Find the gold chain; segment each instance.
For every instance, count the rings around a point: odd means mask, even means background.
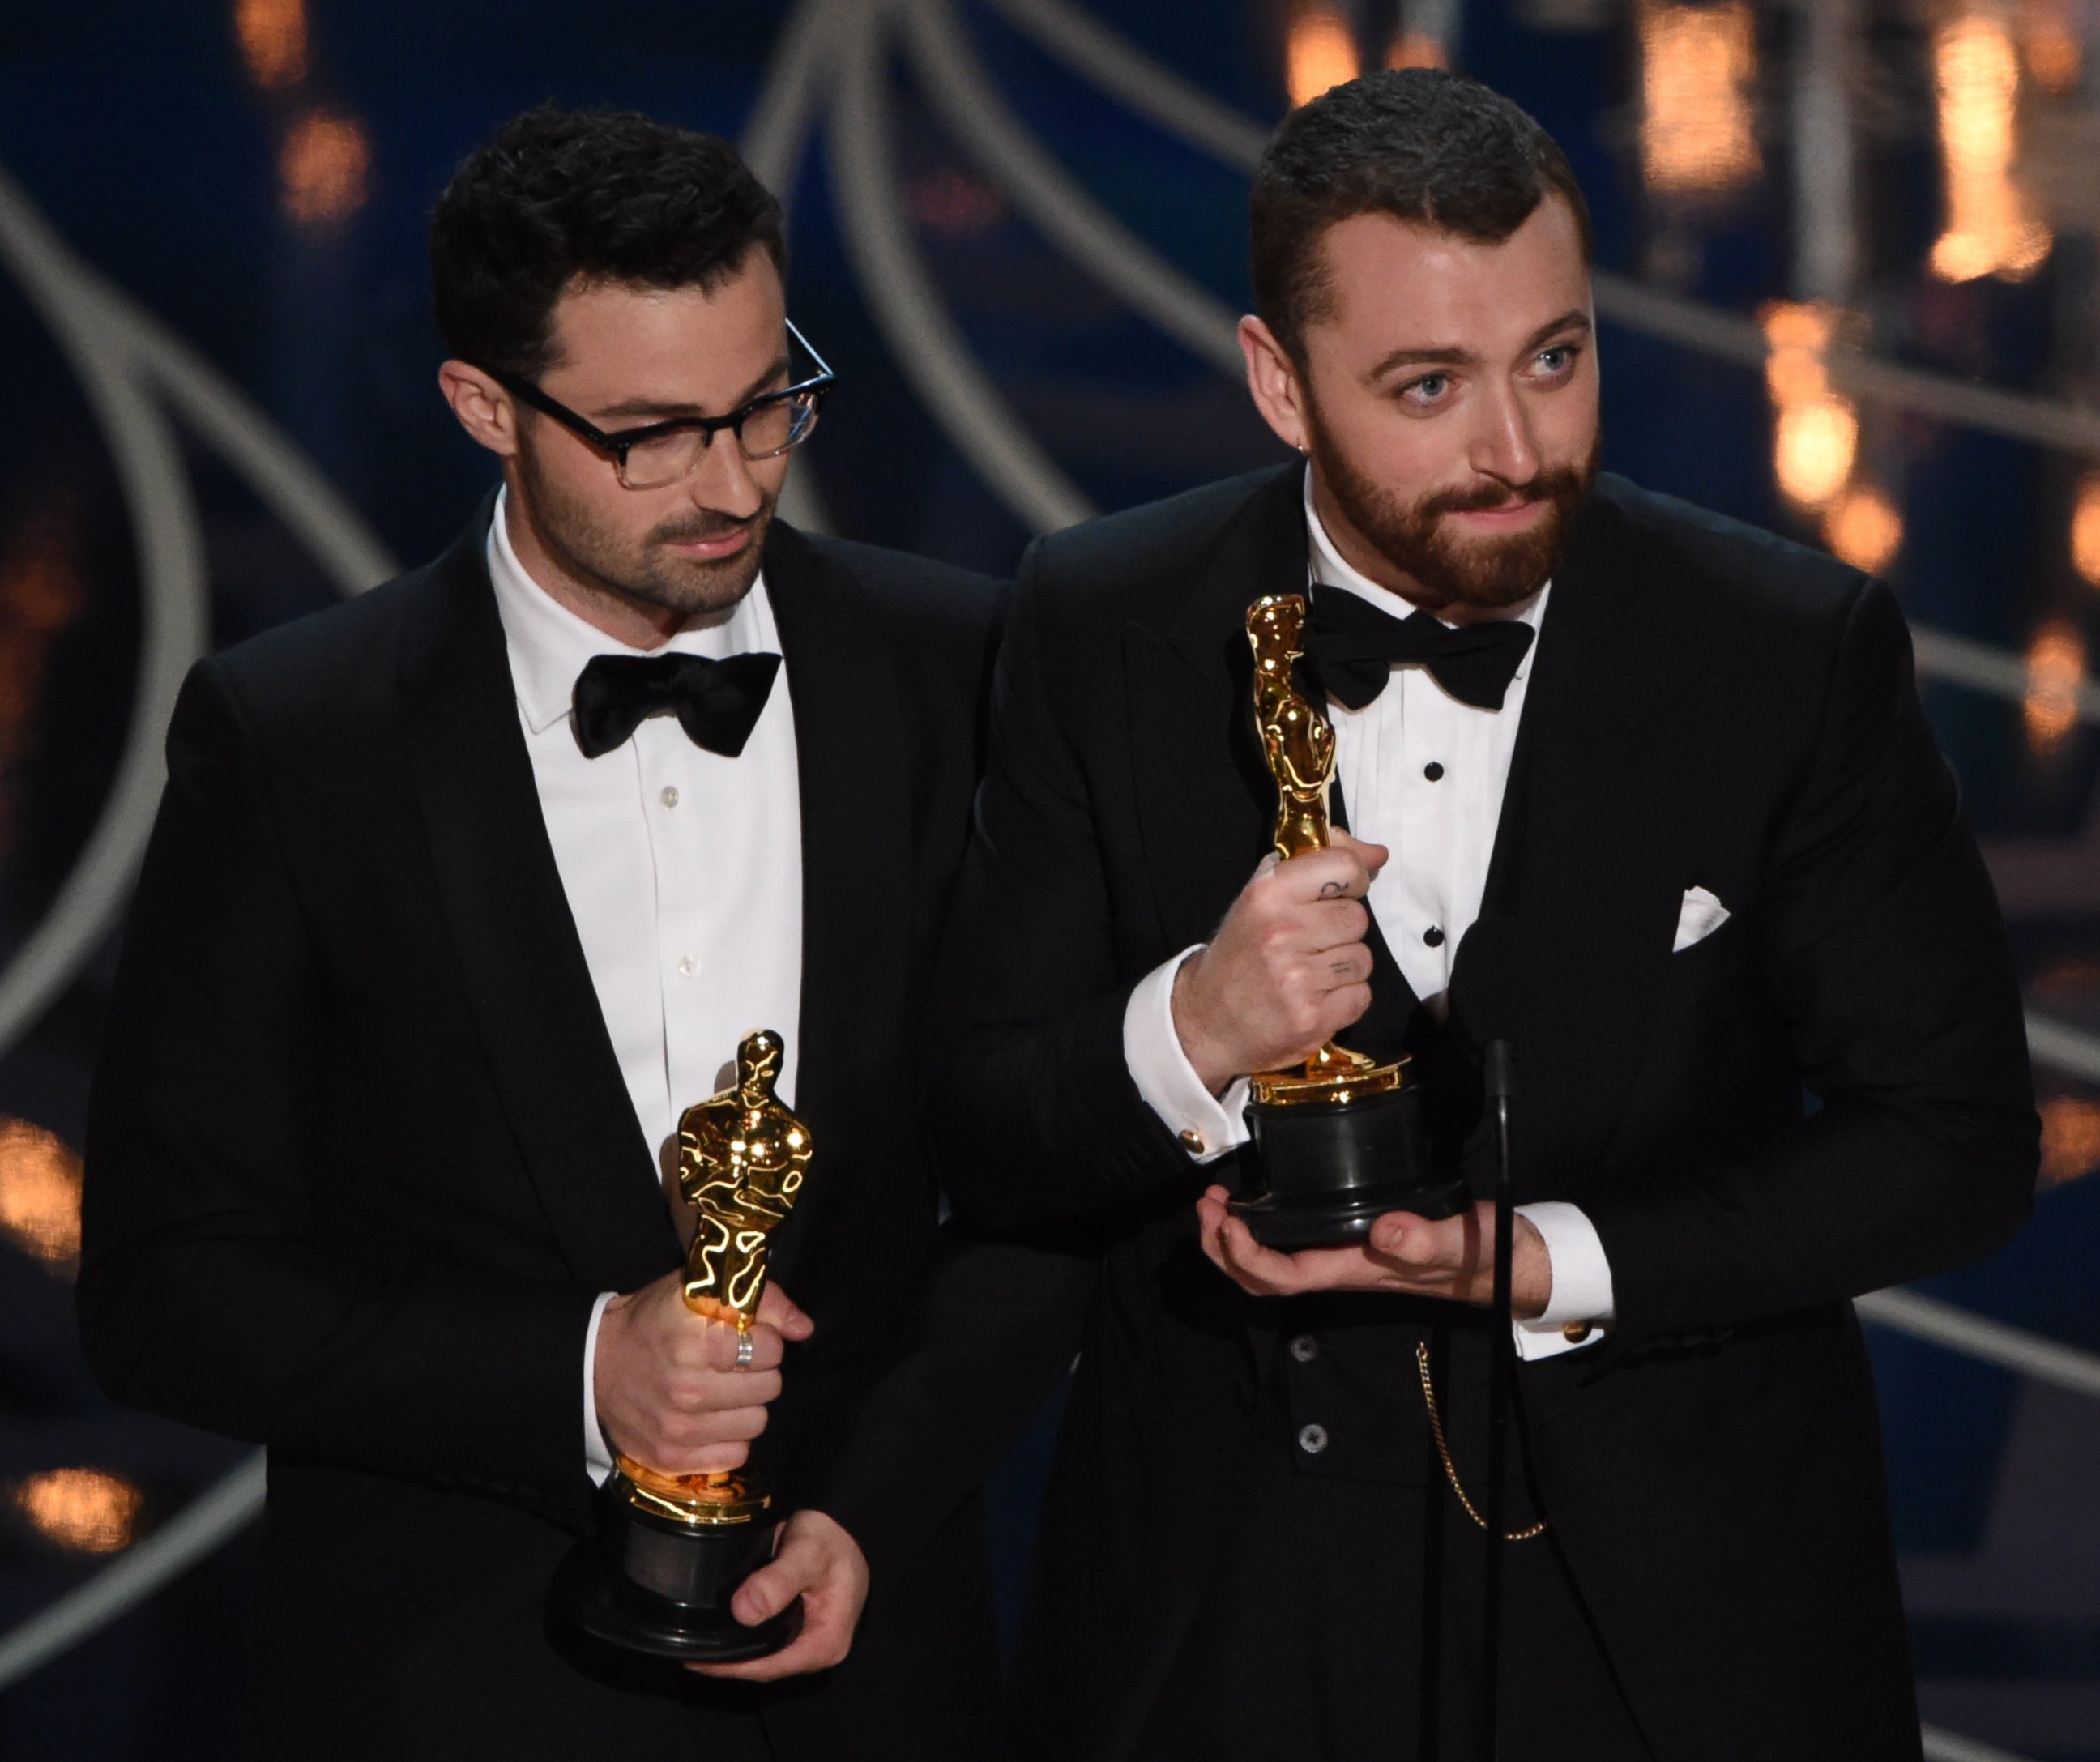
[[[1449,1484],[1466,1513],[1481,1530],[1488,1530],[1488,1522],[1463,1489],[1449,1449],[1432,1385],[1427,1343],[1418,1342],[1416,1357],[1423,1392],[1433,1436]],[[1515,1542],[1534,1538],[1545,1531],[1548,1524],[1542,1518],[1524,1530],[1506,1533],[1503,1540]]]

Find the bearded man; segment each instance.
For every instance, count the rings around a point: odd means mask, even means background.
[[[1021,1286],[995,1249],[955,1244],[943,1231],[911,1108],[911,1032],[967,827],[1000,591],[945,566],[797,532],[774,515],[794,450],[811,435],[832,376],[788,318],[780,209],[726,143],[634,114],[540,109],[510,121],[465,161],[438,202],[430,237],[443,397],[501,478],[443,556],[356,600],[201,663],[184,686],[169,737],[170,779],[131,919],[90,1121],[80,1319],[95,1371],[119,1399],[268,1447],[258,1757],[979,1760],[999,1750],[986,1537],[973,1484],[1070,1359],[1070,1346],[1028,1328],[1043,1370],[1002,1328]],[[801,1634],[772,1656],[699,1674],[593,1643],[547,1613],[548,1586],[619,1452],[671,1474],[737,1469],[759,1434],[786,1518],[773,1559],[738,1588],[733,1613],[754,1624],[803,1599]],[[682,1111],[731,1083],[739,1041],[757,1027],[786,1040],[778,1085],[819,1147],[804,1200],[769,1240],[774,1282],[748,1333],[690,1314],[681,1298],[692,1214],[667,1191]]]
[[[2027,1213],[2038,1150],[2018,993],[1992,890],[1916,696],[1905,627],[1887,588],[1826,557],[1599,473],[1599,372],[1586,204],[1564,156],[1531,117],[1473,81],[1418,70],[1366,75],[1295,112],[1263,159],[1252,199],[1253,315],[1240,327],[1253,399],[1297,461],[1044,538],[1026,560],[995,688],[992,749],[945,969],[937,1148],[958,1202],[1007,1226],[1090,1220],[1104,1240],[1101,1284],[1057,1461],[1021,1661],[1025,1744],[1042,1758],[1469,1758],[1479,1731],[1491,1209],[1379,1218],[1364,1244],[1284,1254],[1260,1245],[1225,1205],[1248,1074],[1293,1065],[1331,1037],[1423,1078],[1434,1147],[1481,1185],[1479,1037],[1506,1034],[1518,1061],[1514,1284],[1523,1464],[1507,1488],[1498,1754],[1524,1762],[1854,1762],[1920,1754],[1869,1370],[1851,1298],[1994,1252]],[[1250,717],[1249,604],[1265,593],[1310,593],[1304,689],[1325,691],[1349,836],[1282,863],[1266,857],[1277,798]],[[1468,932],[1497,918],[1501,948],[1494,1021],[1467,1020]]]

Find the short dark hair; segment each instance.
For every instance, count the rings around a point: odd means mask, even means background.
[[[764,249],[785,278],[781,207],[726,141],[624,110],[571,111],[545,104],[511,118],[461,164],[438,200],[430,228],[435,318],[448,350],[460,359],[536,379],[553,362],[552,314],[561,295],[575,283],[611,282],[661,289],[695,284],[711,289],[736,273],[754,244]]]
[[[1519,105],[1473,80],[1437,69],[1374,71],[1332,89],[1287,116],[1268,145],[1256,171],[1251,198],[1251,277],[1256,312],[1294,357],[1301,357],[1305,326],[1326,314],[1331,293],[1319,243],[1330,227],[1359,214],[1379,213],[1485,243],[1498,243],[1516,231],[1550,192],[1564,197],[1575,214],[1586,262],[1593,248],[1588,206],[1564,155],[1545,130]]]

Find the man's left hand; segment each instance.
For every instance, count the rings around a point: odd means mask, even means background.
[[[1286,1253],[1260,1244],[1244,1221],[1230,1213],[1227,1189],[1214,1185],[1197,1201],[1199,1229],[1205,1254],[1243,1289],[1257,1297],[1286,1296],[1323,1290],[1390,1291],[1485,1306],[1493,1297],[1493,1207],[1484,1201],[1447,1219],[1431,1220],[1405,1212],[1388,1213],[1374,1220],[1365,1243]],[[1512,1245],[1512,1306],[1518,1319],[1534,1319],[1545,1310],[1551,1290],[1551,1259],[1538,1229],[1520,1215]]]
[[[741,1623],[754,1627],[785,1609],[799,1593],[804,1600],[804,1623],[798,1636],[776,1654],[734,1664],[687,1666],[703,1675],[765,1682],[832,1667],[846,1658],[869,1589],[869,1568],[860,1548],[844,1526],[821,1512],[801,1509],[788,1519],[772,1561],[746,1579],[732,1599],[731,1611]]]

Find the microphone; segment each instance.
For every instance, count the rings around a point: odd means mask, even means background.
[[[1495,1150],[1494,1240],[1489,1375],[1489,1443],[1482,1609],[1481,1756],[1492,1760],[1497,1747],[1502,1566],[1508,1424],[1515,1360],[1511,1289],[1514,1214],[1511,1104],[1516,1092],[1513,1042],[1521,1026],[1524,990],[1531,965],[1529,936],[1520,920],[1492,914],[1477,920],[1461,943],[1450,988],[1453,1020],[1481,1055],[1483,1088],[1493,1124]]]

